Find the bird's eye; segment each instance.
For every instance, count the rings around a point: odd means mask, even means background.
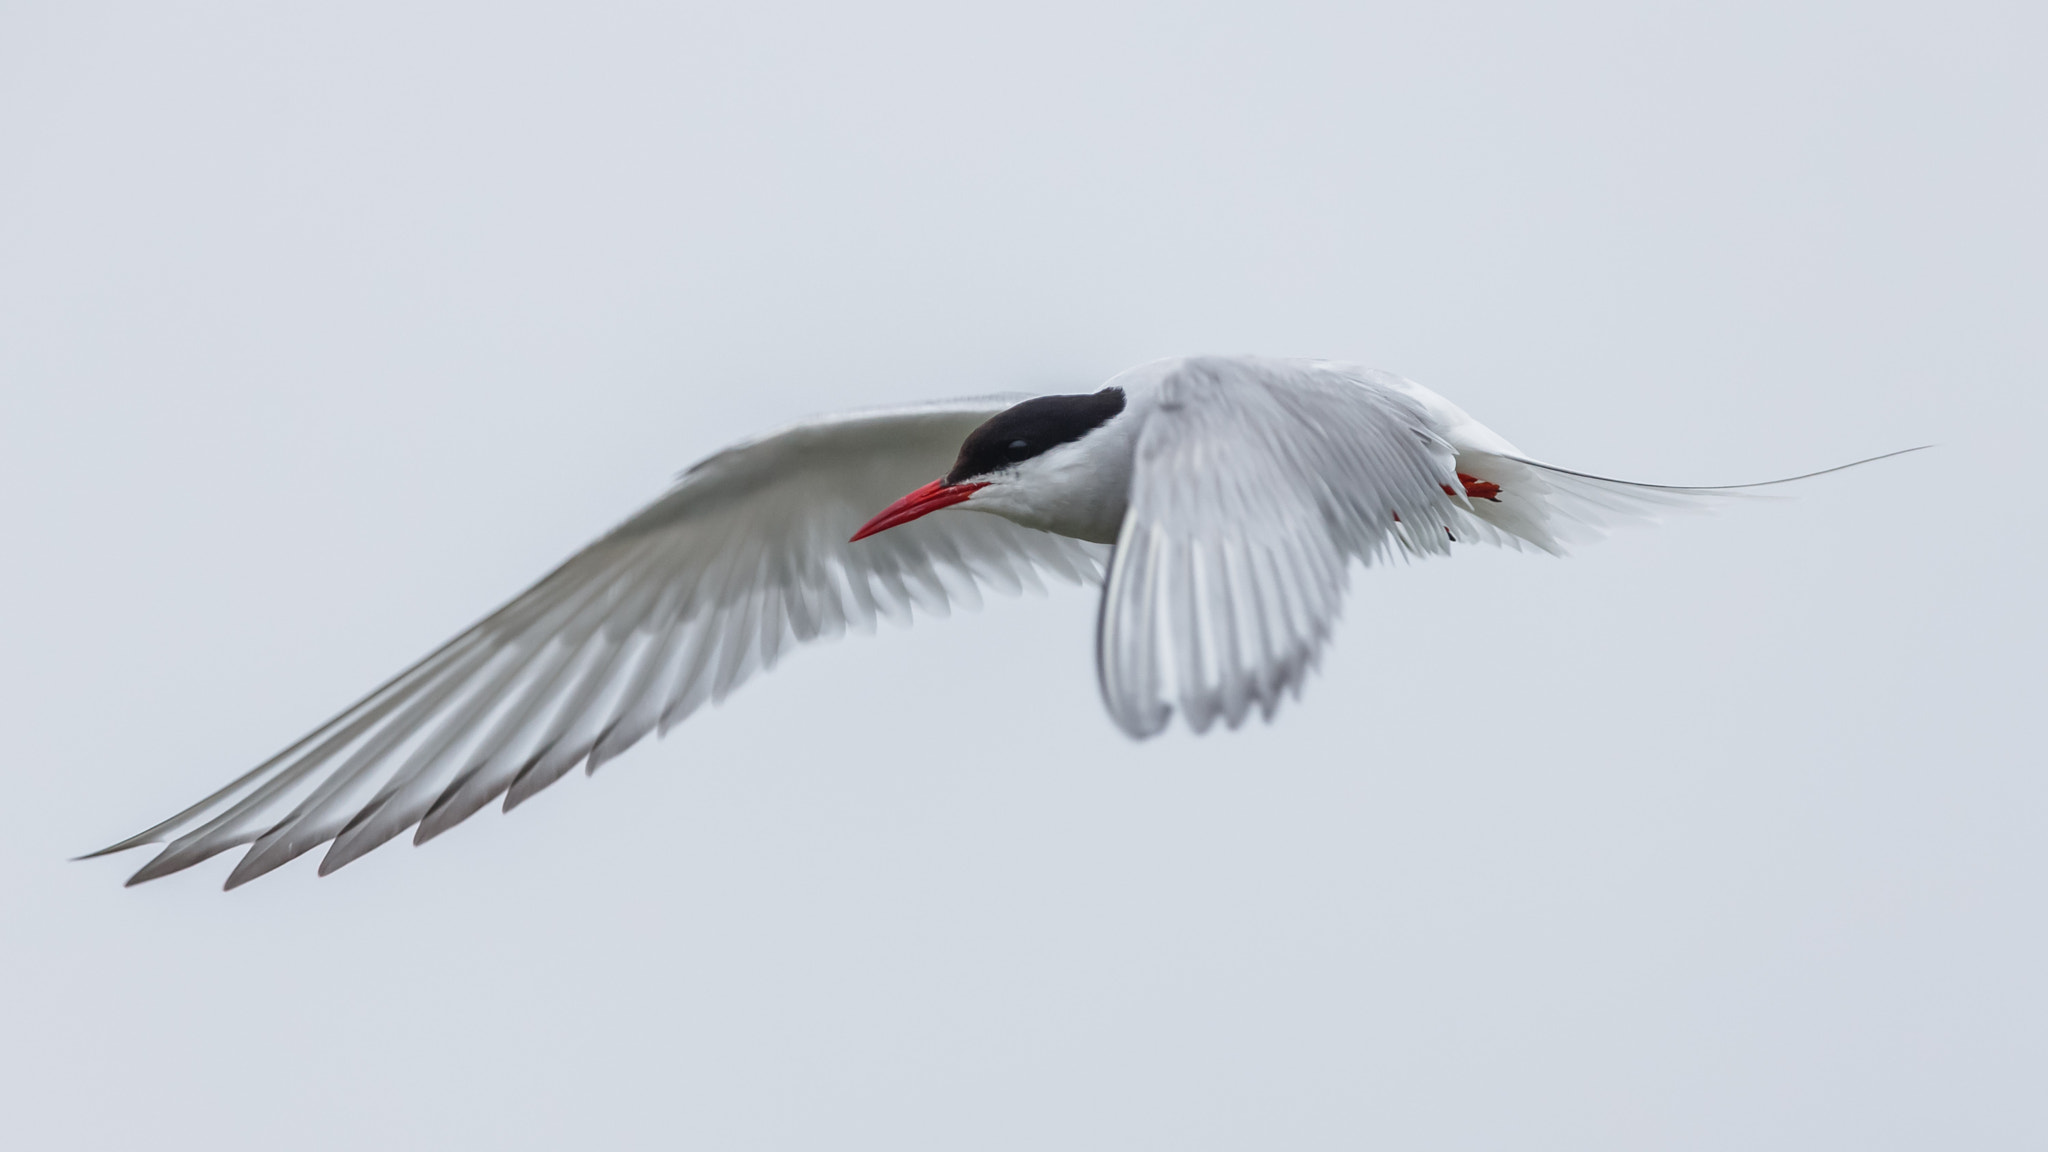
[[[1029,448],[1028,441],[1021,439],[1010,441],[1006,448],[1011,458],[1019,458],[1026,454]]]

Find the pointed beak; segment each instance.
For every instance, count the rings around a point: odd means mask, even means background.
[[[917,519],[937,510],[964,502],[976,491],[987,486],[984,482],[949,485],[941,479],[914,490],[897,500],[867,522],[850,538],[850,542],[860,540],[891,528]]]

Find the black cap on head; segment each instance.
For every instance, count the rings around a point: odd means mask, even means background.
[[[1110,387],[1090,395],[1066,395],[1039,397],[1018,404],[995,415],[968,435],[945,484],[958,484],[1030,458],[1060,444],[1076,441],[1120,413],[1126,404],[1122,388]]]

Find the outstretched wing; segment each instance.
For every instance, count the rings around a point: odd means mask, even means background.
[[[708,701],[718,701],[793,645],[872,625],[877,615],[906,623],[915,609],[943,615],[953,603],[979,604],[979,590],[1038,588],[1041,571],[1078,583],[1098,577],[1106,550],[985,515],[935,515],[852,545],[847,539],[870,515],[904,492],[945,472],[967,432],[1022,397],[1003,395],[826,417],[730,448],[693,466],[671,490],[496,611],[268,761],[178,815],[103,852],[170,841],[129,883],[169,874],[241,844],[251,845],[226,882],[232,888],[331,840],[319,870],[325,875],[415,825],[417,843],[439,834],[502,795],[507,811],[583,762],[593,770],[657,728],[664,732]]]
[[[1201,732],[1219,717],[1235,728],[1255,705],[1269,718],[1285,693],[1299,690],[1339,613],[1348,562],[1392,553],[1439,553],[1477,527],[1457,479],[1454,450],[1433,429],[1422,404],[1412,397],[1334,365],[1231,357],[1187,359],[1163,378],[1139,435],[1128,509],[1105,588],[1098,628],[1098,670],[1106,705],[1116,723],[1135,738],[1150,737],[1166,727],[1176,701],[1190,726]]]

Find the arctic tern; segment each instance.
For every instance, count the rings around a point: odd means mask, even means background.
[[[232,889],[324,843],[323,876],[409,829],[424,843],[500,797],[508,811],[581,764],[588,771],[729,693],[797,645],[997,591],[1015,593],[1045,577],[1103,585],[1095,639],[1099,685],[1111,721],[1136,740],[1159,734],[1177,711],[1194,732],[1273,715],[1285,696],[1298,694],[1336,622],[1351,562],[1447,554],[1455,545],[1484,543],[1556,553],[1608,525],[1760,486],[1676,487],[1604,479],[1539,462],[1431,391],[1391,373],[1322,361],[1207,355],[1139,365],[1087,395],[991,395],[821,416],[733,446],[692,466],[670,490],[495,611],[265,762],[176,816],[93,855],[168,842],[128,883],[159,877],[248,844],[225,884]]]

